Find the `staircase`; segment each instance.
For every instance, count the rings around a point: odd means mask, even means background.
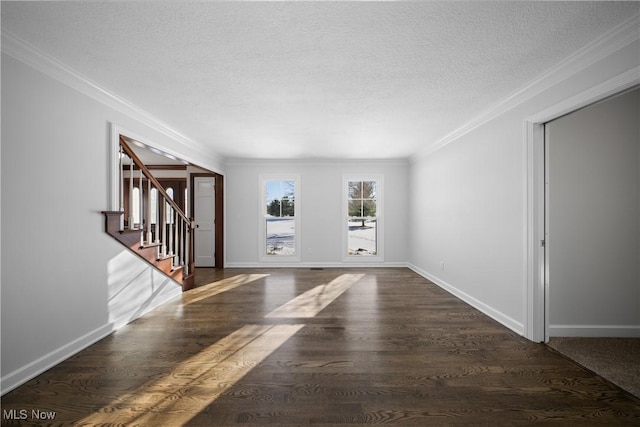
[[[181,285],[183,292],[194,287],[194,270],[193,243],[195,225],[193,219],[187,217],[184,212],[174,201],[131,148],[125,138],[120,136],[120,161],[119,176],[120,211],[104,211],[106,232],[154,267]]]

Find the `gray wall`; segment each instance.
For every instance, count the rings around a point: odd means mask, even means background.
[[[635,90],[585,108],[546,124],[546,143],[548,154],[548,214],[547,218],[549,285],[549,336],[613,336],[637,333],[640,325],[640,91]]]

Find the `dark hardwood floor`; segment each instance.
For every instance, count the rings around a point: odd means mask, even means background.
[[[385,268],[353,269],[197,270],[198,287],[183,294],[181,300],[161,307],[2,397],[3,425],[39,425],[214,426],[259,425],[286,426],[311,425],[330,426],[369,423],[391,423],[397,425],[532,425],[544,422],[554,425],[640,425],[640,400],[545,347],[522,338],[409,270]],[[56,414],[54,421],[38,421],[34,411]],[[28,415],[26,420],[10,420],[21,413]]]

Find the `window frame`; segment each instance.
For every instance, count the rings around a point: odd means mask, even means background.
[[[342,227],[342,261],[349,263],[378,263],[384,261],[384,175],[380,174],[349,174],[343,175],[342,192],[342,209],[341,213],[342,217],[341,221]],[[376,181],[376,255],[350,255],[348,252],[349,230],[348,232],[349,204],[349,183],[359,181]]]
[[[300,190],[300,176],[296,174],[266,174],[259,176],[260,195],[259,206],[259,232],[258,257],[261,262],[296,262],[301,260],[300,252],[301,245],[300,210],[301,205]],[[269,181],[293,181],[295,186],[294,191],[294,225],[295,229],[294,238],[294,254],[290,255],[268,255],[266,249],[267,249],[266,222],[267,208],[266,203],[267,193],[266,186]]]

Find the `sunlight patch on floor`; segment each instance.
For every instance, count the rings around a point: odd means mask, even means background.
[[[78,425],[98,425],[106,422],[127,425],[168,425],[177,426],[189,423],[193,416],[206,410],[217,399],[237,383],[271,354],[304,327],[304,324],[282,325],[262,325],[250,324],[242,327],[191,357],[177,364],[171,371],[123,395],[114,398],[110,403],[91,415],[81,420]],[[265,316],[269,318],[312,318],[337,299],[354,284],[363,278],[366,274],[343,274],[326,284],[320,285],[296,297]],[[183,305],[187,305],[269,276],[268,274],[241,274],[194,289],[183,295]]]
[[[264,317],[269,318],[310,318],[314,317],[334,301],[355,283],[365,276],[364,274],[343,274],[327,284],[320,285],[302,294],[269,313]]]
[[[127,394],[119,397],[95,413],[81,420],[77,425],[99,425],[103,423],[131,425],[166,425],[177,426],[185,424],[196,414],[201,412],[227,390],[233,386],[255,367],[300,330],[305,325],[296,324],[292,325],[246,325],[178,365],[170,373]]]
[[[225,292],[243,285],[263,278],[269,276],[269,274],[240,274],[235,276],[224,279],[202,286],[196,288],[184,294],[183,295],[183,305],[189,305],[215,295]]]

